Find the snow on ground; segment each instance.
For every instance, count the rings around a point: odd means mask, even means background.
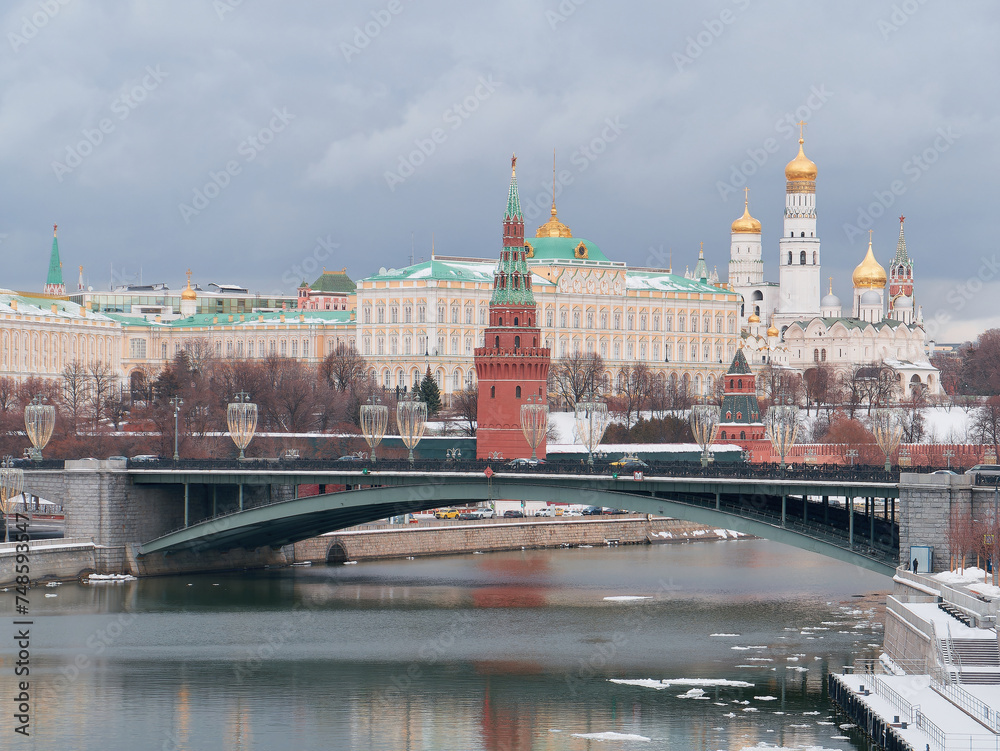
[[[991,599],[1000,599],[1000,588],[991,584],[992,576],[979,567],[970,567],[964,569],[936,574],[932,578],[952,586],[963,586],[971,591]]]

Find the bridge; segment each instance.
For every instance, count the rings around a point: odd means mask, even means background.
[[[890,575],[899,558],[899,532],[897,522],[898,476],[871,468],[782,470],[739,466],[702,467],[673,464],[650,467],[637,475],[601,465],[592,472],[578,465],[551,464],[514,469],[504,466],[486,473],[484,464],[463,464],[383,462],[367,467],[301,460],[237,462],[191,461],[130,464],[126,473],[135,488],[171,489],[184,499],[184,523],[168,533],[144,541],[134,550],[138,557],[280,546],[366,522],[450,505],[499,500],[532,501],[603,506],[652,515],[672,517],[770,539]],[[334,486],[338,490],[300,498],[272,495],[270,488],[296,488],[302,485]],[[248,502],[249,489],[268,489]],[[844,499],[859,502],[852,513]]]

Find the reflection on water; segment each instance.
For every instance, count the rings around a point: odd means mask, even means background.
[[[862,748],[836,727],[826,695],[826,673],[876,650],[881,638],[876,593],[888,587],[886,578],[764,541],[520,552],[218,575],[159,578],[119,585],[69,585],[32,591],[34,737],[24,748],[119,749],[477,749],[492,751],[631,748],[740,749],[762,743],[788,748]],[[609,677],[634,681],[686,678],[742,680],[751,687],[675,685],[664,689],[609,682]],[[4,675],[10,675],[10,640],[0,643]],[[651,743],[604,736],[607,732],[652,739]],[[5,617],[14,611],[9,592],[0,602]],[[11,738],[10,717],[2,718],[0,732]],[[623,596],[652,598],[624,602],[603,599]]]

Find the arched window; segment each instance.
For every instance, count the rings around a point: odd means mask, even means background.
[[[721,433],[721,438],[722,440],[726,440],[727,438],[727,433],[724,429]]]
[[[746,435],[745,431],[741,431],[740,434],[740,438],[741,440],[745,440],[746,439]]]
[[[490,391],[490,396],[491,398],[495,398],[495,386],[491,386]]]
[[[800,237],[804,238],[805,237],[805,233],[803,230],[800,234]]]
[[[516,398],[521,398],[521,386],[516,386],[515,393]]]
[[[814,362],[819,362],[820,360],[819,350],[818,349],[814,349]]]
[[[791,265],[792,263],[792,252],[790,251],[789,250],[788,255],[787,265]]]
[[[520,345],[520,338],[519,336],[515,336],[514,341],[514,348],[515,350],[519,349]]]
[[[495,339],[495,348],[499,349],[499,336],[496,336]]]
[[[514,318],[514,325],[515,327],[519,325],[519,319],[516,315]]]
[[[801,250],[800,255],[800,265],[805,265],[806,263],[806,252]]]

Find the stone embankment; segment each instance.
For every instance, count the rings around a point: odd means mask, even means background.
[[[511,550],[589,545],[622,544],[642,544],[722,539],[714,529],[676,519],[652,518],[643,515],[608,519],[530,519],[518,520],[500,519],[436,524],[423,522],[409,525],[378,525],[332,533],[300,542],[284,550],[293,561],[338,562]]]

